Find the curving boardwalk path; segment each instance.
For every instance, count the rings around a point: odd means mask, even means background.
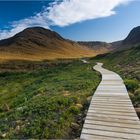
[[[97,65],[93,67],[95,70],[100,72],[102,75],[102,80],[97,89],[93,97],[92,98],[91,102],[82,131],[80,139],[91,140],[123,140],[127,139],[134,140],[140,140],[140,122],[138,117],[137,116],[130,99],[128,95],[128,93],[122,79],[119,75],[111,71],[102,68],[102,63],[97,63]]]

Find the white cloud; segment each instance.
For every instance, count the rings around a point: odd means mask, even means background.
[[[53,25],[64,26],[66,26],[75,23],[87,20],[93,19],[110,16],[116,13],[115,12],[113,9],[117,6],[121,4],[124,4],[130,1],[131,0],[64,0],[63,2],[58,4],[54,4],[50,9],[49,13],[48,14],[48,19],[50,19],[51,20]]]
[[[80,22],[87,20],[105,17],[110,16],[116,13],[113,9],[121,4],[125,4],[134,0],[64,0],[61,2],[57,0],[54,1],[56,2],[51,3],[49,7],[44,8],[41,12],[31,17],[17,21],[12,22],[10,25],[11,29],[9,30],[0,30],[0,39],[2,39],[10,37],[28,27],[37,26],[41,26],[47,28],[49,28],[50,25],[54,25],[61,26],[61,27],[70,25],[75,23]]]

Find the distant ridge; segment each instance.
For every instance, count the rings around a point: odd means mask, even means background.
[[[108,52],[112,50],[112,45],[110,43],[98,41],[78,41],[79,44],[82,45],[86,46],[91,49],[92,49],[96,52],[99,53],[99,54]]]

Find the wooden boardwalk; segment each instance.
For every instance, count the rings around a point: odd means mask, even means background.
[[[97,63],[97,65],[93,68],[98,71],[102,74],[102,80],[97,89],[93,97],[92,98],[91,102],[82,131],[80,139],[91,140],[123,140],[127,139],[134,140],[140,140],[140,122],[134,109],[123,81],[119,75],[111,71],[102,68],[102,63]]]

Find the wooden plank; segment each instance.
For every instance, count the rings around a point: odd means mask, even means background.
[[[84,127],[86,129],[95,129],[105,131],[103,130],[108,131],[110,131],[123,133],[136,134],[140,136],[140,130],[138,129],[127,128],[119,127],[120,128],[111,126],[98,125],[90,124],[85,124]]]
[[[86,118],[86,119],[91,120],[101,121],[110,122],[124,123],[133,124],[140,125],[140,124],[137,119],[135,120],[127,119],[119,117],[115,117],[104,115],[95,115],[97,114],[90,116],[89,114]]]
[[[90,105],[90,107],[94,109],[95,108],[99,108],[103,109],[101,108],[110,109],[114,109],[127,111],[131,111],[135,112],[135,110],[131,107],[125,107],[127,106],[123,107],[113,106],[108,106],[93,104],[95,105]]]
[[[113,115],[117,115],[130,116],[135,117],[137,115],[133,113],[119,112],[106,111],[92,110],[89,109],[88,112],[93,113],[107,114]]]
[[[120,112],[125,113],[123,112],[128,113],[135,113],[135,111],[130,109],[125,110],[127,109],[120,109],[112,108],[114,109],[106,108],[102,107],[104,108],[95,107],[91,107],[90,105],[89,110],[102,111],[100,112],[105,111],[118,112],[122,113]]]
[[[82,140],[126,140],[123,138],[117,138],[119,137],[115,138],[117,137],[111,137],[98,135],[93,134],[95,135],[83,133],[82,134],[80,138]]]
[[[127,97],[126,94],[118,95],[110,94],[112,95],[108,94],[104,95],[100,94],[96,94],[96,91],[93,97],[111,97],[109,98],[113,97],[114,99],[114,97],[118,98],[122,98],[120,97],[125,98],[129,98],[130,99],[127,93]]]
[[[109,101],[111,102],[102,101],[98,102],[100,101],[95,101],[91,100],[93,103],[90,104],[97,104],[106,105],[110,105],[123,106],[131,106],[132,107],[133,106],[131,102],[125,103],[125,104],[122,102],[117,101],[115,102],[116,101],[113,102]]]
[[[117,81],[102,81],[101,84],[112,85],[122,85],[123,82]]]
[[[128,95],[128,93],[124,91],[119,91],[107,90],[103,90],[101,91],[97,90],[95,94],[101,94],[99,95],[105,94],[106,96],[106,94],[119,95],[126,95],[124,94]]]
[[[112,99],[106,98],[108,99],[103,99],[93,98],[92,101],[100,101],[98,102],[102,101],[106,101],[104,102],[109,101],[116,102],[114,101],[118,102],[129,103],[131,103],[131,101],[127,99],[128,100],[118,99]]]
[[[106,114],[100,113],[96,114],[98,113],[92,113],[88,112],[87,116],[91,116],[95,115],[100,116],[104,116],[113,118],[117,118],[129,120],[135,120],[139,121],[138,117],[135,116],[135,117],[128,116],[120,115]]]
[[[115,99],[113,98],[118,99],[125,99],[129,100],[131,99],[127,96],[120,96],[116,95],[115,97],[115,95],[111,96],[103,95],[105,96],[101,95],[101,96],[97,94],[95,94],[93,98],[106,99],[110,98],[108,99]]]
[[[113,104],[118,103],[120,103],[125,105],[130,104],[132,104],[131,101],[127,101],[125,102],[118,100],[113,99],[115,100],[107,100],[109,101],[105,100],[98,100],[97,98],[97,100],[94,98],[93,97],[91,101],[94,103],[95,102],[104,103],[108,104],[109,103],[115,103]]]
[[[86,119],[85,121],[85,125],[87,122],[87,124],[91,124],[102,125],[108,126],[112,126],[116,127],[114,126],[118,127],[131,128],[139,129],[140,131],[140,125],[131,124],[127,124],[114,122],[108,122],[102,121],[90,120]]]
[[[127,92],[125,87],[115,86],[117,87],[109,86],[100,86],[96,89],[99,90],[110,90],[110,89],[115,91],[118,90],[123,90],[124,91],[125,90]]]
[[[125,95],[129,94],[126,92],[122,93],[124,92],[114,92],[108,91],[104,91],[102,92],[97,92],[94,94],[106,95],[110,94],[115,95],[122,95],[127,94]]]
[[[126,102],[124,101],[132,103],[129,98],[117,98],[113,97],[115,98],[109,97],[111,98],[107,97],[106,98],[104,97],[94,97],[91,99],[95,101],[96,100],[106,101],[106,100],[119,102],[120,101],[121,102],[122,101]],[[107,94],[102,94],[102,93],[99,95],[105,95]],[[115,93],[114,95],[116,95]]]
[[[118,85],[117,84],[111,85],[103,85],[101,84],[97,87],[100,88],[115,88],[113,89],[120,88],[125,88],[125,89],[127,88],[123,85],[122,84]]]
[[[115,103],[111,103],[103,102],[105,103],[101,102],[93,102],[92,104],[92,101],[90,105],[97,105],[110,106],[114,106],[118,107],[116,106],[121,107],[133,107],[133,105],[131,104],[121,104]]]
[[[136,140],[140,139],[140,135],[127,133],[123,133],[110,131],[102,130],[90,129],[86,129],[84,127],[82,131],[83,133],[92,134],[105,136],[116,137],[117,138],[118,136],[118,138],[133,139],[138,139]]]

